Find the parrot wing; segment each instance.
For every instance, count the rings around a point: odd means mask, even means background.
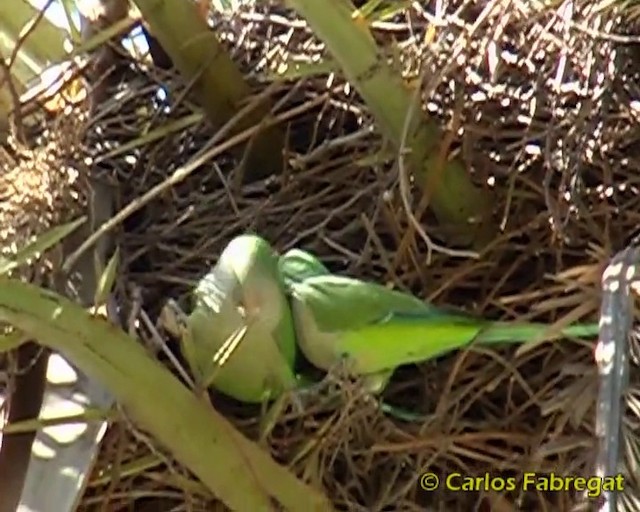
[[[333,275],[310,277],[293,285],[291,302],[298,344],[303,353],[312,364],[327,370],[345,357],[356,374],[364,375],[392,369],[404,364],[414,363],[431,359],[474,342],[483,343],[521,343],[571,337],[587,338],[598,334],[598,324],[575,324],[550,333],[549,324],[494,321],[477,318],[466,314],[432,306],[409,294],[391,290],[381,285]]]
[[[334,275],[324,275],[309,278],[291,285],[291,301],[298,344],[309,361],[320,368],[327,370],[346,357],[356,374],[369,374],[392,369],[400,365],[428,359],[471,342],[488,323],[466,315],[450,312],[430,306],[412,295],[389,289],[381,285]]]

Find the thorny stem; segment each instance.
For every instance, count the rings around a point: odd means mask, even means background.
[[[619,471],[621,427],[623,413],[622,406],[624,394],[627,386],[629,369],[628,358],[628,340],[633,318],[630,287],[640,279],[637,275],[637,263],[640,263],[640,247],[629,247],[614,256],[602,275],[602,300],[600,314],[600,333],[595,355],[599,376],[600,386],[596,409],[596,435],[598,439],[598,448],[595,469],[596,475],[600,477],[615,476]],[[603,493],[598,512],[612,512],[616,510],[617,494],[613,491]]]

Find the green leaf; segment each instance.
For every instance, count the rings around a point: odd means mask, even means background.
[[[8,258],[6,257],[0,259],[0,276],[5,275],[43,253],[58,243],[86,221],[84,216],[71,222],[55,227],[40,235],[34,240]]]
[[[18,347],[27,341],[28,337],[23,333],[16,330],[14,330],[4,335],[0,335],[0,353],[10,351]]]
[[[94,300],[94,304],[97,305],[104,304],[113,287],[117,273],[119,262],[119,248],[116,248],[116,250],[110,259],[105,269],[100,274]]]
[[[151,358],[139,342],[103,319],[95,317],[78,305],[60,295],[14,279],[0,276],[0,321],[13,325],[41,343],[62,354],[81,371],[106,386],[137,426],[150,435],[180,463],[190,470],[205,486],[231,510],[293,510],[332,511],[331,503],[321,491],[302,482],[286,467],[275,462],[269,454],[245,437],[215,409],[196,397],[157,361]]]

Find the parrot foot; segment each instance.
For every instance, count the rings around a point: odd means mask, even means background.
[[[312,409],[323,408],[326,401],[333,403],[335,394],[330,388],[330,383],[325,379],[318,381],[312,381],[305,379],[304,383],[300,383],[298,388],[288,391],[285,395],[289,406],[291,407],[293,414],[300,416]]]
[[[159,322],[162,328],[166,330],[171,335],[177,338],[182,337],[187,321],[187,316],[185,313],[176,301],[172,299],[168,299],[164,305],[160,313]]]
[[[295,415],[299,416],[305,413],[317,399],[319,388],[318,384],[314,384],[309,387],[301,388],[295,390],[290,393],[289,402]]]
[[[305,409],[305,402],[295,392],[289,399],[289,404],[291,408],[293,415],[298,416],[303,416]]]

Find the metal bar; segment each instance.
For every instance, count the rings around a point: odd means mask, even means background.
[[[620,455],[620,440],[622,436],[623,399],[628,382],[629,367],[628,358],[628,340],[633,320],[632,302],[630,298],[631,285],[638,280],[637,264],[640,263],[640,248],[632,247],[620,252],[613,257],[602,276],[602,300],[600,314],[600,331],[595,353],[595,358],[598,368],[600,386],[596,407],[596,419],[595,432],[598,439],[598,448],[595,466],[595,474],[601,477],[614,476],[619,473]],[[612,512],[616,510],[617,500],[616,492],[604,492],[598,507],[598,512]]]

